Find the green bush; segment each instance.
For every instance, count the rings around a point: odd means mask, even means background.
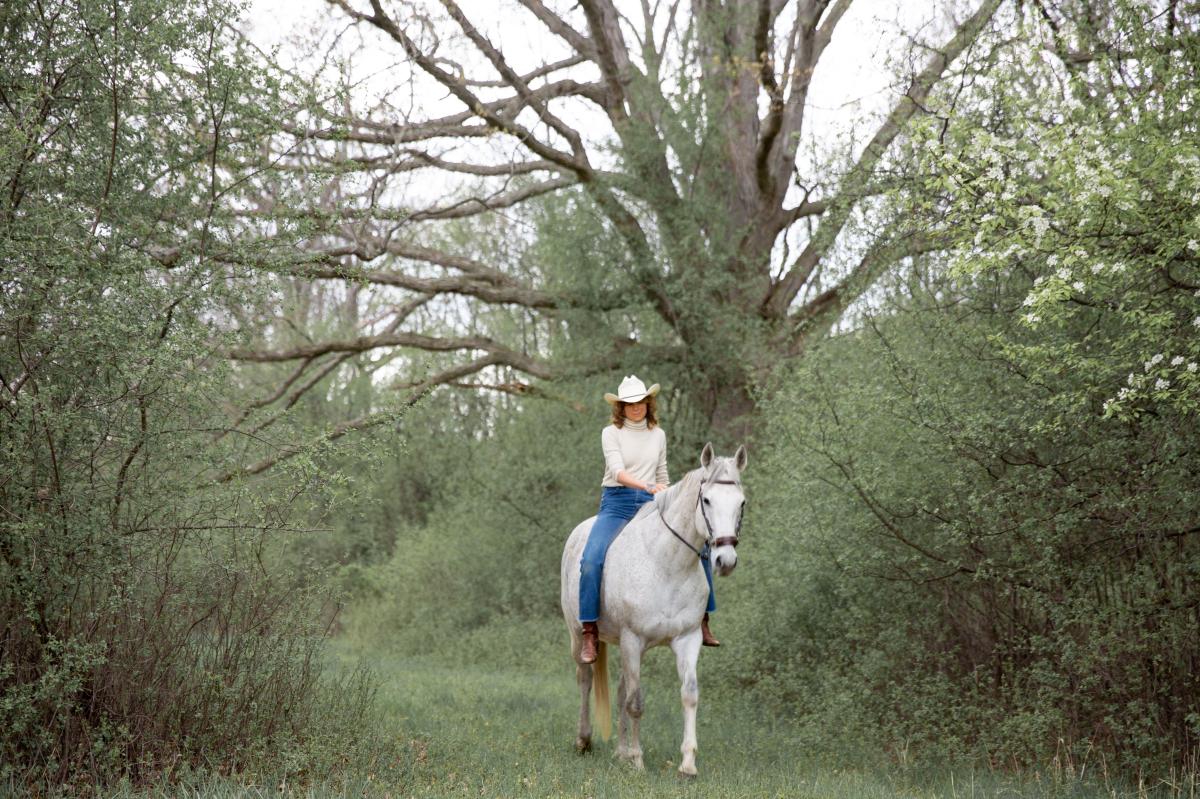
[[[749,631],[736,672],[758,691],[814,719],[816,729],[865,732],[895,747],[953,754],[982,754],[1001,762],[1045,761],[1061,748],[1092,749],[1128,768],[1178,766],[1196,745],[1199,693],[1195,597],[1200,596],[1200,509],[1191,486],[1200,470],[1196,418],[1167,404],[1134,420],[1105,417],[1102,405],[1128,369],[1118,358],[1097,357],[1091,370],[1078,372],[1057,350],[1078,347],[1099,354],[1113,351],[1112,339],[1125,335],[1120,319],[1102,308],[1054,331],[1032,331],[1017,317],[1025,287],[1017,273],[913,287],[907,309],[870,321],[858,332],[832,340],[784,377],[766,407],[767,443],[754,461],[743,568],[756,576],[723,592]]]
[[[370,688],[361,681],[323,688],[320,650],[336,606],[316,573],[296,573],[276,566],[302,516],[301,461],[283,481],[218,481],[239,463],[237,445],[214,435],[228,425],[224,402],[234,389],[224,355],[231,343],[215,325],[247,298],[228,289],[226,268],[209,255],[230,233],[218,204],[216,160],[253,141],[256,119],[244,109],[270,106],[227,32],[232,10],[219,3],[195,7],[141,0],[130,4],[62,3],[7,6],[0,19],[6,57],[0,67],[6,102],[0,114],[0,174],[7,189],[0,200],[0,669],[0,781],[14,786],[79,785],[123,777],[138,780],[184,768],[247,769],[265,760],[311,760],[330,748],[321,737],[353,738]]]

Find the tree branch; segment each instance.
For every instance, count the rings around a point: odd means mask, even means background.
[[[983,5],[960,26],[943,52],[936,53],[913,81],[907,92],[900,98],[852,168],[848,172],[813,238],[763,300],[762,313],[769,318],[784,318],[789,306],[818,263],[827,253],[848,220],[854,206],[854,198],[868,180],[876,165],[907,122],[923,104],[946,69],[976,38],[1003,0],[984,0]]]
[[[451,337],[443,338],[407,332],[398,331],[371,336],[360,336],[352,339],[328,341],[278,350],[255,350],[239,348],[230,351],[229,357],[234,360],[254,362],[280,362],[305,358],[313,358],[332,352],[344,352],[360,353],[384,347],[402,346],[437,352],[472,350],[487,352],[496,359],[496,363],[510,366],[535,377],[550,379],[552,373],[545,363],[510,349],[486,336]]]

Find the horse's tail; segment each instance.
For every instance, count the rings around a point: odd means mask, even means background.
[[[605,642],[599,640],[597,650],[597,658],[593,667],[593,684],[595,700],[595,720],[602,739],[607,742],[611,736],[611,716],[607,664],[607,648]]]

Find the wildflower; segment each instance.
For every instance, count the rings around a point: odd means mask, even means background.
[[[1187,366],[1187,371],[1192,373],[1196,372],[1198,368],[1198,364],[1195,362],[1189,362]]]
[[[1160,353],[1154,355],[1151,359],[1150,363],[1156,365],[1164,359],[1164,355]]]
[[[1085,289],[1085,284],[1081,281],[1077,280],[1072,284],[1072,288],[1077,292],[1083,293]]]
[[[1192,239],[1187,242],[1187,248],[1193,252],[1200,251],[1200,242],[1194,239]]]
[[[1197,316],[1193,321],[1193,326],[1200,328],[1200,316]]]
[[[1168,380],[1162,378],[1158,378],[1155,383],[1155,390],[1164,390],[1170,387],[1170,383]]]
[[[1179,366],[1185,360],[1183,356],[1176,356],[1171,359],[1170,364],[1172,366]]]

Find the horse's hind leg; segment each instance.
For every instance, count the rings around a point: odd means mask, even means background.
[[[684,734],[681,748],[682,760],[678,771],[685,776],[695,776],[697,772],[695,765],[695,756],[697,748],[696,723],[699,694],[696,667],[702,639],[699,629],[691,633],[675,638],[670,644],[676,656],[678,676],[681,682],[681,697],[684,720]]]
[[[576,670],[577,682],[579,686],[581,698],[581,706],[577,737],[575,745],[578,753],[582,754],[591,750],[591,728],[589,712],[589,702],[593,678],[592,664],[576,664]]]

